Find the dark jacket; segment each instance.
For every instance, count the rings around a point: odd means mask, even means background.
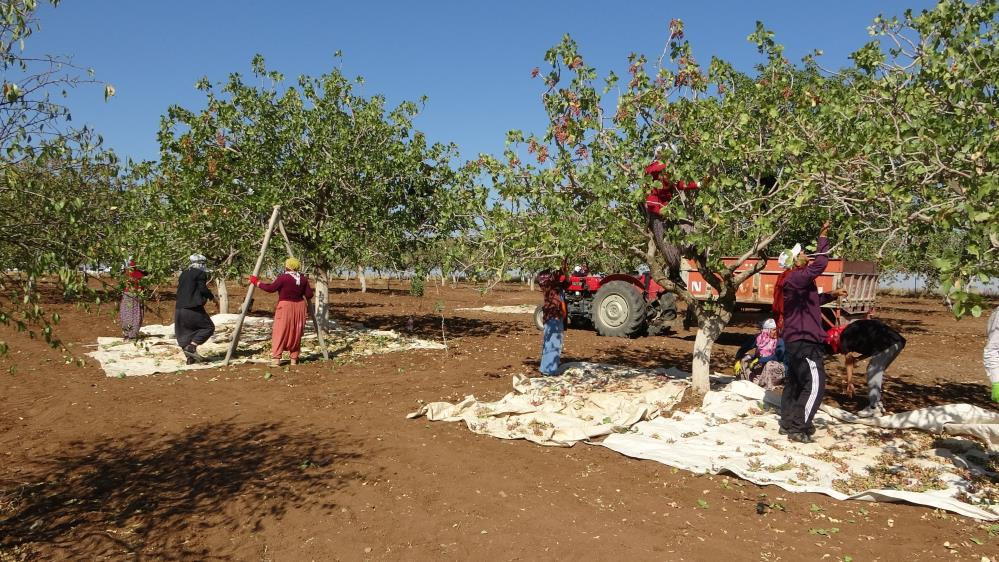
[[[859,355],[859,359],[865,359],[870,356],[886,350],[896,344],[904,348],[906,341],[901,334],[883,322],[873,319],[857,320],[849,325],[840,334],[840,352],[845,353],[854,353]]]
[[[820,306],[835,299],[831,294],[819,294],[814,280],[823,273],[828,263],[826,253],[828,249],[828,241],[826,237],[819,237],[817,244],[817,255],[807,266],[789,271],[783,285],[783,329],[781,336],[785,342],[806,341],[816,343],[825,343],[826,331],[823,329]]]
[[[176,304],[176,309],[195,309],[203,307],[206,302],[215,299],[214,295],[207,287],[208,276],[204,270],[195,268],[188,268],[182,272],[178,282]]]

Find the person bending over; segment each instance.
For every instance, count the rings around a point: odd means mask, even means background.
[[[866,374],[868,393],[868,406],[857,414],[861,417],[880,416],[886,414],[882,402],[883,386],[886,370],[905,347],[906,341],[901,334],[883,322],[873,319],[855,321],[849,324],[832,328],[827,333],[827,341],[833,354],[841,354],[845,355],[846,377],[846,392],[848,397],[854,397],[854,388],[852,382],[853,373],[857,362],[869,358]]]

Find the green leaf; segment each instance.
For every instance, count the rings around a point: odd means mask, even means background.
[[[950,260],[943,258],[934,258],[931,262],[934,268],[938,269],[942,272],[946,272],[953,269],[953,264]]]

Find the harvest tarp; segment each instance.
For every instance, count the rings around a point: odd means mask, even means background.
[[[730,473],[760,485],[774,484],[789,491],[822,493],[841,500],[902,501],[938,508],[982,520],[999,520],[999,507],[990,503],[999,497],[998,475],[992,470],[999,461],[999,414],[966,404],[945,405],[871,419],[861,419],[843,410],[823,405],[815,421],[818,428],[815,444],[797,444],[778,434],[776,406],[781,398],[745,380],[719,385],[705,396],[702,406],[689,412],[672,411],[689,385],[678,371],[628,369],[596,364],[569,364],[558,377],[514,376],[514,391],[498,401],[485,403],[468,396],[458,404],[430,403],[408,416],[445,421],[462,421],[474,432],[507,439],[526,439],[540,444],[566,446],[607,436],[598,444],[632,457],[652,460],[698,473]]]
[[[198,349],[199,354],[208,359],[207,363],[187,365],[185,357],[176,342],[173,325],[150,325],[142,327],[139,342],[131,342],[115,337],[97,337],[97,350],[87,354],[98,361],[108,377],[138,376],[198,369],[215,368],[221,366],[233,334],[238,314],[218,314],[211,317],[217,329],[212,338]],[[394,331],[371,330],[327,322],[326,331],[326,345],[331,352],[358,355],[366,355],[412,349],[444,349],[443,345],[435,342],[402,336]],[[266,362],[269,358],[272,317],[247,316],[244,322],[238,347],[231,363]],[[310,320],[302,341],[302,360],[320,357],[313,326]]]

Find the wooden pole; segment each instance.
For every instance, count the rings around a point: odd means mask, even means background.
[[[323,329],[316,316],[312,308],[307,301],[306,306],[310,318],[313,322],[317,332],[317,336],[324,359],[328,361],[329,357],[325,341]],[[278,221],[278,229],[284,240],[287,253],[289,257],[293,257],[294,253],[289,238],[283,225],[283,221]]]
[[[237,321],[232,340],[225,356],[224,365],[229,365],[233,354],[238,344],[242,326],[249,308],[256,285],[250,284],[248,288],[246,296]],[[252,275],[258,277],[272,233],[279,218],[280,210],[280,206],[275,205],[264,236],[260,251]]]

